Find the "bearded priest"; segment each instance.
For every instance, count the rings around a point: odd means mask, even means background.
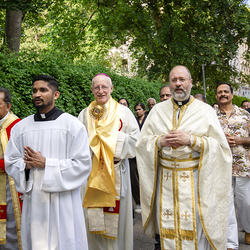
[[[192,80],[190,72],[185,66],[175,66],[170,73],[169,79],[172,98],[158,104],[151,111],[143,127],[136,146],[136,153],[140,182],[142,219],[145,234],[152,237],[159,233],[161,247],[157,245],[155,249],[186,249],[193,250],[198,249],[207,250],[214,249],[225,250],[227,246],[227,237],[231,187],[231,170],[232,158],[230,149],[215,113],[211,106],[198,100],[191,96]]]

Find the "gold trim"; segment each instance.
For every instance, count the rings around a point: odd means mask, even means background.
[[[15,218],[17,232],[17,236],[18,240],[19,250],[22,250],[21,235],[21,211],[20,204],[19,200],[18,193],[16,190],[14,178],[13,180],[9,175],[8,177],[11,195],[13,206]],[[8,136],[6,130],[15,120],[19,119],[18,117],[11,112],[10,113],[3,123],[1,127],[1,129],[3,133],[1,133],[1,140],[3,148],[4,153],[5,152],[8,142]]]
[[[191,178],[192,182],[191,180],[192,198],[192,205],[193,221],[193,230],[195,233],[194,238],[195,246],[195,250],[198,250],[198,245],[197,234],[196,223],[196,219],[195,202],[195,195],[194,178],[193,171],[190,171]]]
[[[16,226],[18,241],[19,249],[22,250],[21,235],[21,213],[20,204],[19,200],[18,193],[16,190],[15,183],[14,179],[12,177],[8,176],[10,189],[12,198],[14,212],[16,224]]]
[[[197,136],[193,135],[194,137],[194,141],[192,145],[190,146],[193,147],[196,145],[197,140]]]
[[[200,173],[202,165],[204,150],[204,141],[202,137],[201,139],[201,143],[202,145],[199,164],[198,173],[197,191],[198,210],[199,210],[200,219],[203,230],[209,243],[214,250],[216,250],[216,248],[213,243],[206,229],[204,221],[202,212],[200,199],[199,186]]]
[[[170,158],[165,158],[160,155],[159,157],[164,160],[172,162],[189,162],[197,160],[199,160],[200,157],[188,158],[184,159]]]
[[[161,164],[160,165],[160,166],[166,169],[178,172],[179,171],[190,171],[198,169],[199,166],[198,165],[193,167],[185,168],[173,168],[165,166]]]
[[[144,231],[146,227],[150,217],[152,213],[153,202],[155,197],[156,187],[157,171],[158,167],[157,169],[158,153],[158,149],[157,145],[158,141],[161,136],[160,136],[156,139],[155,143],[155,147],[154,164],[155,172],[154,187],[151,199],[150,208],[150,212],[143,227]]]
[[[95,120],[101,120],[105,118],[107,113],[107,109],[105,105],[103,103],[99,103],[95,101],[90,104],[88,109],[90,117]]]

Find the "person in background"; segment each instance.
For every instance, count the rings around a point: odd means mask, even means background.
[[[241,108],[246,110],[248,107],[249,101],[247,100],[243,100],[241,104]]]
[[[219,104],[217,103],[213,103],[212,105],[212,109],[213,108],[217,111],[219,108]]]
[[[161,102],[165,101],[171,98],[172,96],[172,94],[171,94],[169,85],[165,85],[161,87],[159,95],[160,95],[160,98]]]
[[[206,100],[204,95],[200,93],[198,93],[194,95],[194,99],[195,98],[205,103],[206,103]]]
[[[149,98],[147,101],[147,105],[149,109],[147,113],[147,115],[156,104],[156,100],[153,98]]]
[[[93,77],[91,89],[95,99],[89,106],[81,111],[78,118],[87,128],[92,154],[92,170],[88,182],[83,188],[86,192],[84,198],[83,205],[86,216],[89,250],[133,250],[133,230],[132,201],[130,177],[128,158],[135,158],[135,146],[139,133],[139,128],[135,118],[131,110],[116,102],[111,96],[114,87],[110,77],[104,73],[100,73]]]
[[[245,242],[250,245],[250,197],[249,195],[250,187],[250,114],[245,110],[240,108],[236,105],[231,104],[234,95],[232,86],[226,82],[222,82],[217,85],[216,92],[216,98],[221,108],[217,112],[218,119],[225,134],[233,156],[233,161],[231,166],[232,176],[232,194],[231,192],[232,203],[234,199],[237,207],[239,221],[245,232]],[[237,249],[238,237],[237,222],[235,218],[235,213],[234,209],[231,209],[230,214],[230,221],[234,222],[234,226],[230,227],[230,240],[232,245],[231,249]]]
[[[118,103],[125,106],[129,108],[129,103],[127,99],[123,98],[122,98],[118,100]]]
[[[130,167],[131,186],[132,188],[132,195],[134,199],[136,205],[134,211],[137,213],[141,213],[140,198],[139,182],[139,178],[136,160],[136,157],[133,157],[135,158],[129,159]],[[136,118],[140,129],[140,131],[145,121],[147,116],[146,113],[146,108],[144,104],[142,103],[137,103],[134,108],[137,117]]]
[[[0,181],[1,185],[0,194],[0,208],[2,212],[0,226],[0,249],[3,250],[11,249],[14,250],[22,249],[21,238],[21,207],[22,203],[21,199],[22,195],[17,192],[14,181],[5,171],[4,153],[9,140],[11,131],[14,125],[20,121],[18,117],[10,111],[11,107],[11,93],[6,89],[0,86]]]

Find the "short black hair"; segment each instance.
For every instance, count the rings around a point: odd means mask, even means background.
[[[230,88],[231,93],[233,93],[233,89],[231,85],[229,83],[225,82],[221,82],[217,84],[216,88],[216,92],[217,94],[217,89],[220,85],[225,84],[229,86]]]
[[[247,100],[243,100],[241,103],[241,108],[243,104],[245,102],[250,102]]]
[[[129,103],[127,99],[125,98],[120,98],[118,101],[118,103],[123,99],[127,102],[128,107],[129,107]]]
[[[162,89],[166,87],[170,87],[169,84],[167,84],[163,86],[160,88],[159,96],[160,94]]]
[[[215,105],[219,105],[217,106],[220,107],[219,103],[213,103],[212,106],[213,108]]]
[[[41,80],[48,83],[48,85],[54,92],[59,90],[59,85],[56,79],[50,76],[41,74],[42,75],[35,76],[32,81],[33,86],[34,84],[34,82]]]
[[[205,98],[204,94],[198,93],[194,95],[195,98],[199,98],[198,97],[202,98],[203,101],[206,102],[206,98]]]
[[[3,92],[4,94],[4,99],[3,99],[6,104],[9,103],[11,103],[11,94],[9,90],[3,87],[0,87],[0,92]]]
[[[146,110],[146,108],[144,104],[142,103],[137,103],[134,107],[134,111],[136,107],[139,106],[144,110]]]

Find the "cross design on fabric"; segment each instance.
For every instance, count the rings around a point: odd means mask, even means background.
[[[196,148],[197,150],[196,151],[200,152],[201,150],[201,146],[199,144]]]
[[[101,163],[101,168],[103,171],[104,165],[104,159],[102,158],[100,159]]]
[[[174,168],[181,166],[177,163],[175,162],[170,164],[172,165],[170,166],[174,166]]]
[[[187,221],[189,216],[190,219],[191,215],[187,213],[189,212],[188,211],[184,211],[184,214],[181,215],[181,217],[185,217],[184,220]]]
[[[162,214],[167,217],[167,220],[168,218],[169,220],[170,216],[174,215],[168,211],[170,210],[165,210],[167,211]]]
[[[4,213],[4,210],[0,210],[1,213]]]
[[[180,175],[181,180],[183,177],[183,182],[185,182],[187,178],[188,180],[189,176],[190,175],[187,175],[184,171],[182,175]]]
[[[171,176],[168,171],[167,174],[164,175],[166,181],[168,181]]]

